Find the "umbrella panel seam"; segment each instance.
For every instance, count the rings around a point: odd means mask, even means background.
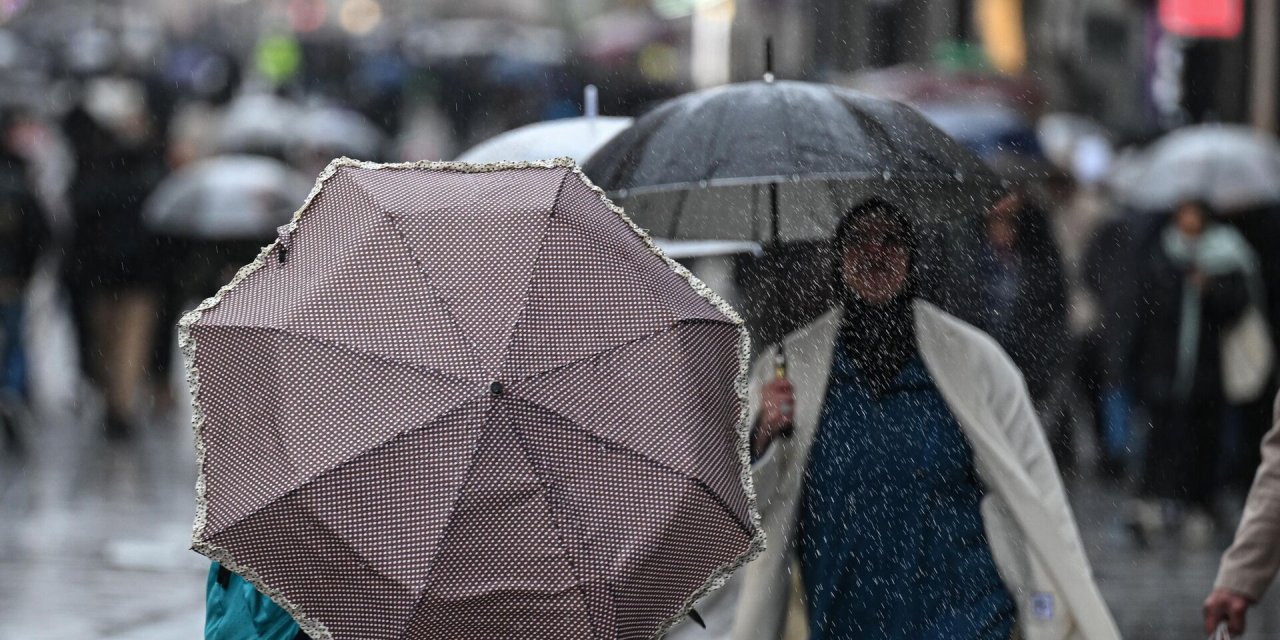
[[[665,335],[683,326],[694,324],[711,324],[724,325],[737,328],[735,324],[727,320],[723,321],[710,320],[701,318],[684,318],[676,320],[668,325],[600,351],[580,357],[545,370],[533,374],[512,383],[514,385],[522,385],[535,382],[547,377],[588,362],[609,356],[623,349],[634,346],[645,341]]]
[[[410,258],[417,267],[424,280],[427,289],[445,311],[458,335],[470,346],[477,366],[483,375],[483,366],[480,361],[481,356],[479,347],[471,336],[465,331],[451,306],[434,285],[434,281],[426,266],[416,254],[400,222],[395,215],[391,214],[389,218],[398,238],[408,253]]]
[[[709,496],[742,531],[745,536],[749,538],[753,535],[749,527],[743,524],[733,510],[706,482],[699,478],[685,475],[668,464],[639,452],[624,444],[610,439],[564,415],[531,399],[512,393],[515,398],[529,405],[550,413],[583,434],[610,448],[616,452],[624,454],[682,480],[688,480]],[[514,426],[512,431],[519,431]]]
[[[441,379],[469,386],[482,383],[480,379],[470,379],[438,369],[365,350],[331,339],[284,327],[268,326],[227,325],[210,323],[202,326],[211,328],[216,327],[224,327],[281,334],[306,340],[315,344],[335,349],[361,359],[374,360],[387,365],[420,373],[434,375]]]
[[[465,397],[448,406],[438,414],[424,422],[403,429],[335,463],[328,468],[301,481],[294,487],[272,498],[259,508],[236,519],[211,532],[207,529],[202,531],[203,539],[208,539],[226,532],[279,501],[306,489],[359,459],[391,444],[407,435],[434,427],[437,420],[454,412],[472,402],[485,398],[487,394],[481,392]]]
[[[441,535],[439,547],[443,548],[447,543],[454,524],[458,520],[454,518],[458,505],[467,489],[474,479],[474,473],[479,452],[481,445],[491,428],[487,425],[491,416],[497,410],[497,403],[490,400],[489,406],[485,411],[480,432],[477,436],[464,474],[464,479],[452,498],[444,529]],[[419,592],[412,608],[416,611],[431,587],[432,570],[439,555],[437,548],[437,553],[429,559],[424,573],[428,581]],[[400,635],[401,640],[409,636],[412,618],[406,624]]]
[[[508,361],[516,332],[524,313],[527,309],[536,274],[540,263],[546,256],[547,240],[552,225],[558,217],[557,212],[558,205],[565,186],[572,172],[566,170],[557,188],[556,194],[552,199],[546,225],[542,229],[542,233],[539,239],[537,251],[529,265],[528,278],[523,289],[523,294],[519,309],[507,330],[505,346],[497,360],[499,372]]]
[[[513,420],[510,427],[518,447],[542,493],[542,498],[546,506],[548,520],[555,534],[559,549],[576,583],[576,587],[583,610],[583,614],[593,632],[597,631],[596,621],[588,614],[589,608],[585,589],[586,583],[575,562],[561,530],[565,526],[558,522],[552,507],[551,492],[548,484],[535,461],[523,434]],[[557,413],[522,398],[518,399],[560,417]]]

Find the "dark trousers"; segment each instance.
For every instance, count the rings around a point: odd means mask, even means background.
[[[1219,451],[1221,439],[1223,404],[1219,399],[1189,403],[1177,403],[1164,406],[1147,406],[1152,425],[1148,439],[1140,493],[1147,498],[1171,499],[1206,509],[1211,508],[1217,487]]]

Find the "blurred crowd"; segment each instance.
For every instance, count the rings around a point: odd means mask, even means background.
[[[560,31],[495,20],[461,19],[400,27],[395,38],[353,38],[341,32],[307,33],[304,25],[263,37],[246,53],[222,30],[184,32],[78,25],[76,20],[0,31],[0,178],[3,221],[2,340],[6,448],[22,447],[20,416],[28,378],[22,336],[23,294],[37,269],[56,274],[62,300],[74,320],[81,372],[104,403],[103,432],[109,439],[129,439],[146,407],[163,408],[172,402],[173,327],[181,311],[218,288],[287,222],[329,160],[343,155],[374,161],[445,159],[489,136],[528,122],[581,114],[583,86],[610,73],[612,90],[602,99],[613,109],[630,109],[675,91],[661,80],[615,70],[611,60],[637,55],[633,48],[653,43],[577,42],[578,56],[566,55]]]
[[[35,428],[15,418],[29,397],[23,295],[36,273],[56,274],[60,299],[75,322],[80,371],[105,408],[100,420],[103,437],[127,442],[145,422],[140,416],[173,403],[174,325],[182,311],[226,282],[288,220],[330,158],[344,155],[370,160],[448,159],[491,136],[530,122],[582,115],[584,86],[599,84],[605,113],[634,116],[681,87],[616,71],[610,60],[662,37],[658,32],[634,43],[601,40],[570,56],[537,29],[461,20],[389,42],[286,36],[265,37],[245,56],[199,34],[163,34],[139,41],[130,34],[97,28],[80,30],[64,41],[0,30],[0,272],[0,373],[5,447],[17,452]],[[1134,491],[1126,520],[1140,545],[1169,534],[1204,546],[1228,523],[1221,496],[1246,489],[1258,462],[1257,444],[1268,427],[1276,382],[1269,362],[1237,362],[1223,345],[1240,333],[1245,354],[1266,352],[1280,316],[1280,253],[1262,251],[1280,224],[1280,198],[1233,207],[1199,198],[1154,205],[1145,193],[1179,177],[1150,173],[1158,135],[1118,135],[1085,116],[1050,112],[1031,84],[973,70],[893,69],[833,81],[910,102],[942,129],[981,156],[1003,178],[1007,194],[985,213],[986,243],[980,261],[986,315],[978,320],[1022,369],[1060,465],[1069,475],[1089,460],[1103,478]]]

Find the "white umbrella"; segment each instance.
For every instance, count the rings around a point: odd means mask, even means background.
[[[459,161],[478,163],[505,161],[530,161],[567,156],[580,163],[620,132],[631,125],[633,119],[625,117],[584,116],[536,123],[502,133],[471,148],[458,157]]]
[[[379,155],[385,140],[383,133],[371,122],[363,116],[353,111],[335,107],[324,106],[308,109],[293,124],[292,136],[295,143],[309,150],[327,151],[326,163],[334,155],[343,155],[364,159],[372,159]]]
[[[226,155],[199,161],[177,172],[162,182],[144,204],[144,221],[151,230],[161,234],[207,240],[269,240],[279,225],[287,223],[311,190],[312,181],[283,163],[269,158],[246,155]]]
[[[294,127],[301,114],[301,108],[293,101],[270,94],[250,94],[240,96],[229,106],[219,133],[217,147],[220,153],[248,153],[265,150],[282,151],[291,144]]]
[[[1170,210],[1186,200],[1202,200],[1221,212],[1237,211],[1280,203],[1280,145],[1273,136],[1248,127],[1235,125],[1200,125],[1182,129],[1169,134],[1153,145],[1136,167],[1115,177],[1113,183],[1124,202],[1136,208],[1146,210]]]

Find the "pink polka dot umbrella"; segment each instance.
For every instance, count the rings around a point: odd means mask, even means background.
[[[194,397],[196,442],[200,461],[194,549],[246,578],[293,615],[312,638],[584,639],[657,637],[763,546],[749,479],[742,395],[748,346],[741,320],[717,297],[661,252],[568,161],[475,165],[444,163],[376,165],[342,159],[331,164],[282,236],[220,291],[182,319],[180,334]]]

